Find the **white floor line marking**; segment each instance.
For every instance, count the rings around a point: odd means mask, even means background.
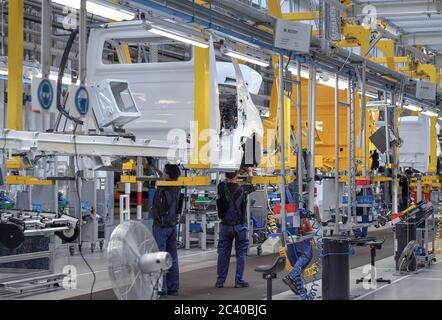
[[[442,281],[442,278],[428,278],[418,277],[409,278],[412,280],[421,280],[436,281]]]
[[[376,289],[358,297],[353,300],[360,300],[374,293],[379,291],[396,283],[410,277],[414,275],[415,274],[409,274],[393,281],[392,282],[391,284],[388,284]],[[442,260],[436,261],[438,262],[433,263],[433,265],[440,263]],[[416,278],[414,279],[418,279],[420,278]]]
[[[411,276],[412,275],[408,275],[404,276],[391,282],[391,284],[387,284],[374,290],[360,296],[352,300],[360,300],[372,294],[381,290],[394,284],[407,278]]]

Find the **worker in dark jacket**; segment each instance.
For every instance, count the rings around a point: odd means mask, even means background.
[[[235,288],[248,287],[248,283],[244,280],[243,275],[245,266],[245,262],[249,244],[248,238],[247,217],[247,200],[248,194],[254,191],[253,185],[247,184],[240,186],[238,183],[239,171],[234,172],[229,172],[225,174],[226,180],[218,185],[218,214],[221,221],[218,245],[217,275],[216,288],[222,288],[227,277],[233,241],[235,241],[235,247],[237,262],[235,281]],[[248,167],[247,171],[249,183],[252,175],[252,169]]]
[[[179,273],[177,247],[177,232],[176,227],[178,219],[178,214],[180,214],[180,187],[158,187],[155,193],[152,206],[153,222],[153,235],[157,243],[159,251],[164,251],[169,253],[172,257],[172,266],[163,278],[162,288],[158,294],[164,296],[168,295],[177,296],[179,288]],[[177,165],[167,164],[164,169],[163,178],[170,181],[177,180],[182,173]]]

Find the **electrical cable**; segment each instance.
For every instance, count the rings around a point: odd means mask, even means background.
[[[155,284],[153,288],[150,300],[152,300],[154,296],[155,292],[155,290],[157,287],[161,278],[163,277],[164,271],[162,268],[160,271],[160,273],[157,279],[156,280]]]
[[[5,152],[6,154],[7,137],[7,133],[4,129],[3,131],[4,135],[4,143],[2,149],[3,165],[5,165],[5,169],[6,167],[6,157]]]
[[[79,206],[79,215],[82,215],[82,207],[80,191],[80,187],[79,183],[80,179],[80,170],[78,159],[78,153],[76,137],[76,127],[73,132],[74,152],[74,157],[78,172],[75,175],[76,192],[77,194]],[[88,268],[91,272],[93,276],[93,280],[90,291],[90,300],[93,300],[93,290],[95,286],[96,280],[96,276],[95,272],[84,256],[82,252],[82,234],[80,230],[80,240],[79,238],[80,248],[79,253]],[[81,231],[81,224],[79,227]]]
[[[64,116],[71,121],[77,125],[82,125],[83,121],[70,115],[64,108],[61,100],[62,98],[62,81],[66,67],[69,57],[70,52],[76,37],[79,32],[78,28],[71,32],[61,59],[58,75],[57,82],[56,102],[57,106],[57,110]]]
[[[351,50],[348,50],[349,53],[344,63],[343,64],[338,70],[337,74],[339,74],[347,64],[350,58],[352,53]]]
[[[79,172],[78,152],[77,147],[76,134],[77,126],[83,124],[83,121],[70,115],[65,109],[63,105],[62,98],[62,81],[66,67],[69,57],[70,52],[74,43],[75,39],[79,32],[78,28],[74,29],[76,30],[72,30],[63,53],[60,64],[59,69],[57,81],[57,90],[56,95],[57,110],[64,116],[75,124],[73,132],[74,150],[75,154],[74,157],[75,161],[78,171],[75,175],[76,192],[77,194],[79,205],[79,217],[82,222],[82,207],[79,186],[80,179]],[[90,292],[90,300],[93,300],[93,290],[95,285],[96,279],[96,275],[93,269],[84,256],[82,252],[82,235],[80,231],[80,235],[79,244],[80,249],[79,251],[82,258],[85,263],[91,272],[93,276],[93,280]],[[81,224],[79,227],[81,231]]]

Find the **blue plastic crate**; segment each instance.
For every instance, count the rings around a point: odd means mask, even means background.
[[[291,236],[296,236],[298,232],[296,231],[299,229],[294,227],[290,227],[286,229],[286,232]]]
[[[356,199],[357,204],[371,204],[375,201],[374,200],[373,196],[369,196],[371,195],[367,196],[357,196]],[[342,202],[343,204],[347,204],[348,202],[348,196],[343,196],[342,198]]]
[[[193,233],[199,233],[203,232],[201,224],[195,223],[191,223],[190,226],[189,231]]]

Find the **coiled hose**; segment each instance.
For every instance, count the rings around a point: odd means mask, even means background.
[[[269,228],[272,233],[277,233],[278,229],[277,224],[277,220],[273,213],[269,213],[267,217],[267,224]]]
[[[313,226],[316,231],[315,234],[315,239],[317,251],[317,256],[316,261],[312,267],[314,267],[315,272],[312,279],[310,292],[302,298],[306,300],[314,300],[317,294],[318,288],[319,290],[319,285],[318,281],[320,280],[320,268],[322,264],[323,247],[322,242],[322,232],[321,227],[318,222],[314,219],[314,226]]]
[[[322,263],[322,258],[327,255],[323,255],[323,238],[321,232],[321,227],[315,219],[313,227],[315,230],[315,239],[317,251],[317,255],[315,263],[304,271],[303,277],[307,276],[305,271],[309,270],[308,273],[313,274],[313,278],[311,282],[311,287],[309,291],[305,288],[304,284],[304,280],[299,281],[295,281],[296,288],[302,300],[313,300],[316,298],[319,287],[320,274],[319,270]],[[354,248],[350,245],[347,253],[338,253],[344,255],[351,255],[355,254]],[[300,267],[297,267],[297,273],[301,274]],[[327,254],[328,255],[338,255],[337,253]]]

